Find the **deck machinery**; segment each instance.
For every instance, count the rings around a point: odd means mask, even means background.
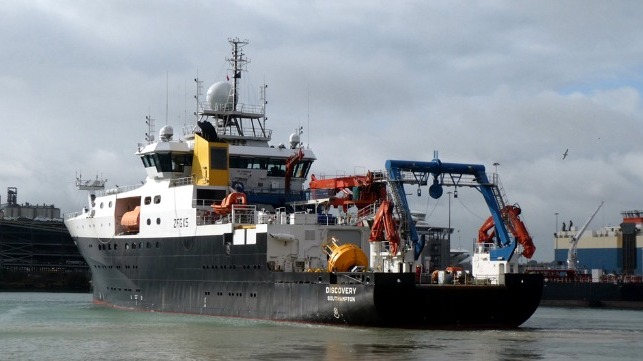
[[[469,187],[477,189],[482,195],[490,211],[491,215],[486,223],[488,228],[493,228],[493,233],[478,242],[473,259],[473,276],[480,279],[489,279],[493,283],[502,283],[504,273],[516,273],[518,269],[516,253],[519,242],[525,250],[522,254],[531,259],[535,248],[522,223],[514,212],[507,212],[508,209],[515,210],[517,206],[507,205],[506,197],[495,173],[493,181],[489,181],[483,165],[441,162],[437,157],[431,161],[388,160],[385,164],[386,174],[369,172],[367,176],[352,176],[320,180],[313,177],[310,186],[312,190],[331,189],[339,193],[343,192],[351,196],[336,198],[330,202],[336,206],[356,206],[358,210],[358,218],[372,218],[370,264],[373,269],[385,272],[408,272],[420,256],[425,244],[425,239],[418,234],[404,189],[404,184],[417,185],[420,196],[422,186],[429,186],[429,195],[436,200],[443,195],[443,187]]]

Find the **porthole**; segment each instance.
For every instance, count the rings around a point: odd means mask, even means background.
[[[149,248],[147,249],[151,248],[151,243],[149,242],[146,243],[146,248]]]
[[[147,221],[147,225],[151,225],[151,219],[148,218]]]
[[[104,208],[104,204],[102,201],[100,204],[100,208],[103,209]]]
[[[108,206],[110,208],[112,208],[112,201],[109,201]]]
[[[156,219],[156,224],[159,225],[161,224],[161,219],[159,218]]]

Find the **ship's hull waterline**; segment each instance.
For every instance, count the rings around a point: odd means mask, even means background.
[[[271,270],[261,259],[266,259],[266,237],[259,234],[255,245],[228,246],[224,244],[222,237],[195,237],[188,242],[178,238],[115,241],[103,244],[96,239],[77,239],[79,248],[91,265],[94,302],[120,308],[148,311],[170,312],[279,321],[343,325],[417,328],[508,328],[517,327],[526,321],[536,310],[542,289],[542,276],[529,274],[505,274],[505,284],[500,285],[422,284],[416,282],[415,273],[388,273],[366,272],[340,273],[318,272],[286,272]],[[133,242],[136,248],[124,247]],[[481,305],[477,300],[485,300]]]

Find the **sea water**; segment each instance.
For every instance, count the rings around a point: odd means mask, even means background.
[[[541,307],[522,327],[512,330],[408,330],[312,325],[190,315],[118,310],[92,304],[90,294],[36,293],[0,293],[0,360],[370,360],[583,360],[643,360],[643,311]],[[471,307],[484,308],[473,300]],[[400,307],[404,307],[404,300],[400,299]]]

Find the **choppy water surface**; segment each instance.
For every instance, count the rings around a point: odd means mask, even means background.
[[[90,294],[18,293],[0,293],[0,360],[347,360],[591,360],[643,360],[643,311],[550,308],[542,307],[518,330],[450,331],[425,331],[367,328],[349,328],[172,314],[116,310],[92,304]]]

